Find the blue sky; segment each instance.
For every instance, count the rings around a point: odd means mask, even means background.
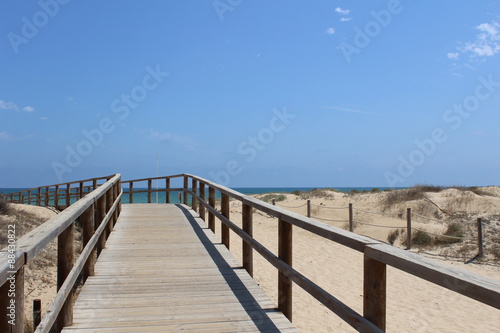
[[[500,155],[500,1],[253,1],[243,0],[189,1],[72,1],[66,0],[14,1],[0,0],[0,188],[37,186],[121,172],[125,179],[156,176],[155,156],[158,152],[160,174],[193,173],[230,186],[408,186],[420,183],[448,185],[499,185]]]

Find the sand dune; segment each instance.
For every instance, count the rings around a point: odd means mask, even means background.
[[[383,228],[357,223],[355,232],[384,241],[390,231],[407,226],[404,213],[409,206],[417,213],[433,219],[415,219],[413,226],[441,234],[447,226],[433,220],[460,218],[473,222],[478,217],[485,217],[487,240],[492,244],[498,241],[500,188],[487,188],[493,196],[479,196],[473,193],[450,189],[437,193],[429,193],[426,200],[418,200],[387,207],[382,204],[386,193],[348,195],[336,192],[326,192],[317,197],[310,197],[313,217],[328,224],[339,227],[345,227],[348,216],[347,205],[353,202],[355,220],[360,222],[388,226],[392,228]],[[500,332],[500,311],[388,266],[387,297],[387,332]],[[363,258],[362,254],[294,227],[293,266],[302,273],[358,312],[362,313],[362,280]],[[352,328],[298,287],[294,286],[294,322],[303,332],[355,332]],[[42,298],[44,311],[55,295],[55,287],[48,287],[48,281],[56,281],[55,266],[49,263],[49,258],[44,256],[38,264],[27,269],[26,290],[28,294],[25,310],[30,318],[32,298]],[[436,260],[495,279],[500,281],[500,264],[491,258],[480,263],[464,264],[466,258],[470,258],[477,249],[473,247],[467,252],[457,250],[462,244],[451,246],[456,249],[448,252],[448,258],[442,255],[438,256]],[[254,215],[254,238],[277,254],[277,220],[257,211]],[[255,253],[254,274],[256,280],[272,299],[277,303],[277,270]],[[289,194],[277,204],[297,213],[306,214],[305,197]],[[45,208],[15,205],[15,209],[26,210],[47,218],[55,214]],[[241,227],[241,204],[231,201],[231,219]],[[241,240],[231,232],[231,251],[241,260]],[[427,255],[446,254],[440,249],[426,249]],[[220,226],[217,222],[217,233],[220,238]],[[40,281],[47,282],[44,287],[40,287]],[[55,250],[53,243],[49,251]],[[399,238],[394,245],[401,243]]]

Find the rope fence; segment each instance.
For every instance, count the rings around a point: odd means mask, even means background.
[[[414,217],[431,221],[450,225],[454,224],[465,225],[477,225],[477,233],[478,257],[482,257],[485,244],[489,246],[495,244],[490,242],[484,243],[483,236],[483,232],[482,219],[478,218],[476,222],[468,221],[450,221],[440,220],[412,212],[412,208],[407,208],[407,212],[388,213],[371,211],[358,208],[354,208],[352,203],[349,203],[348,207],[343,207],[312,204],[309,198],[305,204],[294,206],[289,206],[281,204],[277,204],[273,198],[272,204],[285,208],[296,209],[306,206],[307,210],[306,217],[313,218],[322,221],[338,223],[348,223],[349,227],[349,231],[354,232],[354,228],[355,224],[391,229],[406,229],[406,243],[407,249],[412,249],[412,231],[417,231],[426,233],[437,237],[462,241],[472,241],[475,239],[468,237],[461,237],[452,235],[440,234],[412,226],[412,221]],[[387,225],[365,222],[361,221],[358,217],[355,221],[354,216],[355,212],[381,216],[395,217],[399,219],[406,217],[406,226],[399,226]],[[335,219],[316,216],[319,214],[312,214],[312,207],[323,209],[348,210],[348,219]],[[500,230],[493,226],[488,226],[496,230]]]

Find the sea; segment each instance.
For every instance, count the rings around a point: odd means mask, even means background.
[[[236,187],[231,189],[246,195],[251,195],[269,193],[292,193],[297,191],[302,192],[306,192],[315,189],[322,189],[324,188],[312,187]],[[334,189],[341,192],[348,193],[352,191],[357,191],[361,192],[366,191],[370,191],[376,189],[383,191],[383,190],[392,189],[387,187],[328,187],[328,189]],[[165,192],[152,193],[152,203],[162,203],[166,202],[166,197]],[[135,193],[133,197],[134,203],[148,203],[148,198],[147,193]],[[1,188],[0,193],[7,194],[26,190],[29,188]],[[172,203],[180,203],[179,198],[179,192],[171,192],[170,197]],[[128,203],[129,199],[128,194],[124,194],[122,201],[124,203]],[[220,200],[220,192],[216,190],[216,198]],[[145,188],[134,188],[135,191],[148,190]],[[208,190],[206,194],[208,197]]]

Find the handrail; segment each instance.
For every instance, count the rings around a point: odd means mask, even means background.
[[[93,274],[94,252],[98,255],[104,246],[105,242],[118,218],[121,208],[121,176],[118,174],[111,177],[107,182],[43,224],[17,240],[14,249],[8,247],[3,249],[3,253],[0,257],[0,303],[9,302],[8,295],[4,289],[9,287],[13,278],[20,287],[24,284],[24,265],[29,263],[53,240],[58,239],[58,293],[45,317],[36,332],[49,332],[55,322],[58,330],[72,323],[72,296],[71,289],[82,270],[84,279]],[[73,227],[76,219],[80,219],[82,223],[83,244],[84,249],[79,257],[75,266],[73,266]],[[16,326],[23,327],[24,311],[17,311]],[[15,304],[21,305],[24,301],[24,293],[20,291],[15,294]],[[7,324],[0,320],[0,331],[7,331],[11,329]],[[0,317],[6,318],[8,309],[0,307]],[[97,230],[93,231],[96,224],[98,226]]]
[[[112,178],[114,175],[101,177],[56,184],[43,186],[5,194],[6,199],[10,202],[14,203],[29,204],[35,203],[36,205],[47,206],[51,206],[51,204],[57,208],[59,207],[59,203],[62,199],[67,206],[71,205],[71,198],[81,199],[84,195],[89,193],[93,190],[100,186],[99,181],[103,181],[105,182]],[[92,182],[92,185],[83,185],[88,182]],[[80,185],[77,187],[71,187],[76,184]],[[73,192],[72,190],[77,190]]]
[[[386,244],[381,242],[334,227],[272,205],[197,176],[184,173],[184,203],[187,204],[187,195],[191,196],[193,210],[198,211],[201,218],[205,220],[205,209],[208,209],[209,227],[214,231],[213,220],[216,216],[222,223],[222,243],[229,247],[229,233],[223,229],[230,229],[243,239],[243,256],[244,266],[251,275],[253,268],[248,247],[258,252],[280,272],[278,291],[278,302],[285,315],[291,319],[291,280],[359,331],[378,331],[385,330],[386,278],[386,265],[388,265],[498,309],[500,309],[500,282],[456,268],[446,266],[434,260]],[[364,253],[364,292],[363,315],[357,313],[293,268],[291,261],[291,253],[282,253],[291,250],[291,234],[285,230],[293,225],[300,228],[358,251]],[[275,255],[252,237],[251,215],[247,215],[249,209],[256,209],[279,219],[279,256]],[[243,226],[243,230],[230,221],[228,203],[230,198],[241,201],[243,205]],[[215,209],[215,190],[219,191],[222,197],[221,210]],[[207,203],[205,195],[205,186],[207,186],[210,194]],[[189,179],[193,185],[189,189]]]

